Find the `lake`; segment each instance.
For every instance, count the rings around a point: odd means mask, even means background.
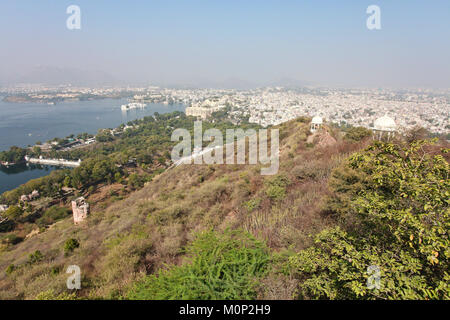
[[[7,168],[3,166],[0,166],[0,194],[6,191],[11,190],[25,183],[30,180],[35,179],[47,175],[52,171],[58,169],[58,167],[50,166],[20,164],[16,166]]]
[[[54,105],[31,103],[12,103],[0,101],[0,151],[6,150],[13,146],[25,147],[29,145],[33,145],[38,141],[44,142],[56,137],[63,138],[71,134],[77,134],[85,132],[94,134],[101,128],[114,128],[124,123],[156,113],[164,113],[186,110],[184,105],[167,105],[156,103],[150,104],[144,109],[135,109],[128,111],[122,111],[120,107],[128,102],[127,99],[104,99],[100,100],[69,102],[64,102]],[[8,168],[2,167],[0,171],[0,193],[14,188],[29,180],[46,175],[55,168],[48,166],[32,166],[26,167],[25,165],[18,168]]]

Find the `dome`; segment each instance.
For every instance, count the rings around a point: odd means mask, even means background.
[[[385,116],[378,118],[374,123],[374,128],[375,130],[386,131],[395,131],[397,126],[396,125],[395,121],[391,118],[389,116],[385,115]]]
[[[314,116],[312,119],[311,123],[314,124],[322,124],[323,122],[323,121],[322,117],[318,116]]]

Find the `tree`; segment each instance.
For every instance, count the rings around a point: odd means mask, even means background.
[[[8,219],[15,220],[19,219],[22,216],[23,212],[23,211],[20,207],[16,206],[11,206],[4,212],[4,216],[8,218]]]
[[[96,137],[96,140],[99,142],[106,142],[114,140],[114,139],[110,131],[111,130],[105,129],[100,129]]]
[[[351,127],[346,133],[344,137],[345,140],[353,142],[357,142],[362,140],[372,135],[372,133],[369,129],[362,127]]]
[[[64,179],[63,185],[66,187],[70,187],[71,185],[71,181],[70,176],[66,176]]]
[[[33,154],[38,155],[42,154],[41,153],[41,148],[39,146],[35,146],[31,148],[33,149],[32,150]]]
[[[42,260],[44,256],[43,255],[40,250],[36,250],[34,253],[30,253],[29,256],[28,262],[31,264],[38,262]]]
[[[444,156],[448,154],[448,149],[441,150],[433,145],[434,141],[415,141],[406,145],[376,142],[364,151],[353,155],[342,167],[334,171],[330,186],[334,193],[330,201],[330,208],[340,222],[340,227],[325,230],[316,237],[316,245],[303,251],[291,258],[290,262],[303,282],[300,294],[314,298],[355,299],[361,298],[366,299],[450,299],[448,264],[450,253],[448,234],[450,223],[449,206],[450,198],[449,166]],[[370,275],[367,268],[372,266],[380,271],[380,287],[372,290],[367,287],[366,282]]]
[[[0,161],[8,162],[12,163],[16,163],[24,161],[24,158],[26,154],[26,150],[18,147],[17,146],[13,146],[7,151],[0,152]]]
[[[77,239],[71,238],[67,240],[66,241],[64,245],[64,251],[65,255],[71,254],[70,253],[74,250],[80,246],[79,242]]]
[[[422,127],[417,126],[409,130],[405,133],[405,137],[408,142],[418,141],[419,140],[423,140],[430,137],[431,136],[430,132],[426,129]]]

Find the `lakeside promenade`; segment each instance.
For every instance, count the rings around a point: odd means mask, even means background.
[[[71,161],[63,159],[46,159],[41,156],[40,158],[31,158],[27,156],[26,155],[25,160],[29,163],[39,164],[48,165],[60,166],[71,167],[76,167],[80,166],[81,162],[81,160],[75,161]]]

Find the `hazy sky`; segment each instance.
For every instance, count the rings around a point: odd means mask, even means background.
[[[411,0],[351,0],[246,1],[242,0],[200,1],[190,0],[180,1],[86,0],[82,1],[44,0],[1,0],[0,5],[0,79],[3,83],[25,79],[49,67],[56,67],[76,71],[79,77],[102,77],[102,72],[111,75],[116,81],[179,84],[247,82],[257,84],[274,83],[283,79],[293,79],[321,85],[420,87],[450,88],[450,0],[421,1]],[[81,9],[81,30],[66,29],[67,7],[76,3]],[[366,29],[367,7],[373,4],[381,7],[381,30]]]

